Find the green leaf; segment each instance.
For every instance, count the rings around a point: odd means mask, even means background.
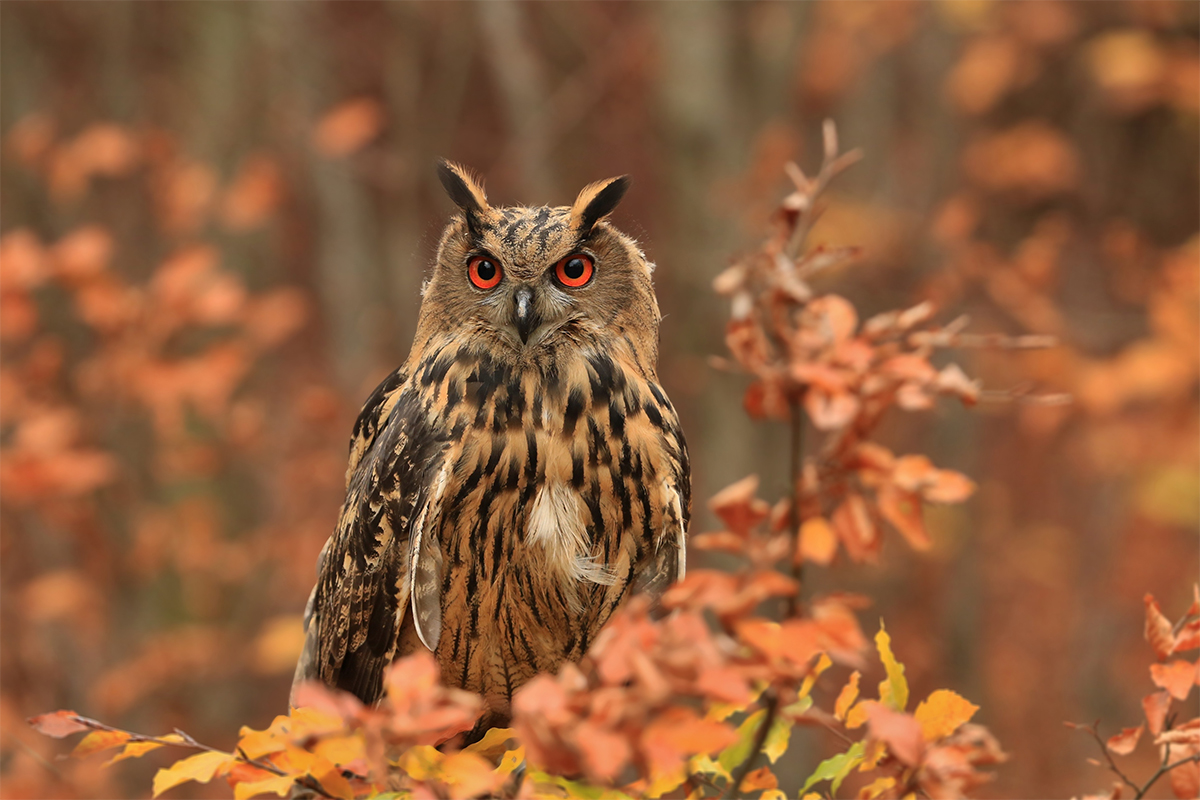
[[[835,793],[843,781],[856,766],[862,762],[865,749],[863,742],[859,741],[850,746],[845,752],[831,757],[821,762],[807,780],[800,790],[801,795],[816,783],[827,780],[832,781],[831,788],[831,793]]]
[[[897,661],[890,648],[890,637],[887,633],[881,619],[881,627],[875,638],[876,645],[888,677],[879,685],[880,701],[898,711],[904,712],[907,702],[909,693],[905,675],[905,666]]]
[[[725,769],[731,772],[749,757],[757,731],[766,715],[766,709],[760,709],[747,717],[737,729],[737,740],[718,755],[718,763]]]
[[[786,751],[789,745],[792,726],[789,720],[783,717],[777,717],[774,722],[764,741],[763,751],[770,761],[773,765]]]
[[[629,796],[617,790],[594,786],[581,782],[573,781],[537,770],[531,769],[528,774],[528,779],[535,784],[552,784],[564,790],[569,798],[576,800],[632,800]]]

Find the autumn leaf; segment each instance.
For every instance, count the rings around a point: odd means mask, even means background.
[[[1172,653],[1174,644],[1174,636],[1171,624],[1162,613],[1158,601],[1148,592],[1144,597],[1145,611],[1145,638],[1150,644],[1159,660],[1164,660]]]
[[[1165,691],[1159,691],[1150,694],[1143,698],[1142,704],[1150,733],[1157,734],[1161,732],[1171,703],[1171,695]]]
[[[228,770],[236,760],[231,754],[218,751],[206,751],[180,760],[168,768],[158,770],[153,781],[153,797],[157,797],[172,788],[188,781],[207,783],[215,776]]]
[[[43,734],[57,738],[62,738],[71,734],[88,730],[88,726],[81,721],[83,718],[74,711],[60,710],[47,714],[39,715],[26,720],[30,725]]]
[[[385,119],[383,109],[378,101],[368,98],[360,98],[344,102],[326,114],[319,122],[313,135],[313,144],[320,154],[333,158],[346,156],[359,150],[377,136],[383,127]]]
[[[889,485],[884,485],[878,493],[878,505],[880,512],[904,537],[915,550],[927,550],[932,544],[924,524],[920,499],[916,493],[901,490]]]
[[[907,705],[908,691],[904,665],[897,661],[891,650],[890,639],[881,619],[881,627],[875,638],[876,646],[884,666],[887,677],[879,686],[879,693],[880,701],[898,711],[903,711]]]
[[[1135,728],[1125,728],[1119,733],[1109,738],[1106,743],[1106,748],[1111,752],[1117,755],[1128,755],[1135,749],[1142,733],[1144,729],[1143,724]]]
[[[851,675],[849,679],[840,692],[836,700],[834,713],[836,718],[845,722],[846,715],[858,698],[859,692],[859,682],[862,674],[856,670]]]
[[[1154,664],[1150,665],[1151,676],[1154,683],[1161,688],[1167,690],[1176,700],[1184,700],[1188,695],[1192,686],[1196,681],[1196,665],[1182,660],[1176,660],[1168,664]]]
[[[181,744],[185,741],[182,736],[172,733],[157,738],[161,741],[132,741],[127,743],[120,753],[115,755],[103,765],[107,767],[126,759],[139,757],[164,746],[168,743]]]
[[[798,555],[802,561],[807,561],[826,566],[831,562],[836,554],[838,541],[836,536],[828,521],[823,517],[814,517],[804,521],[800,530],[800,541]]]
[[[952,734],[961,726],[970,720],[979,707],[971,703],[951,690],[936,690],[925,700],[919,704],[914,714],[921,727],[925,742],[934,742]]]
[[[1200,648],[1200,619],[1192,619],[1185,624],[1180,630],[1175,638],[1171,648],[1171,654],[1184,652],[1195,649]]]
[[[122,745],[129,740],[131,734],[121,731],[96,730],[91,732],[81,740],[71,752],[72,756],[78,758]]]
[[[844,752],[831,757],[822,761],[808,778],[800,790],[801,795],[817,783],[827,780],[831,781],[830,795],[835,794],[844,780],[856,766],[862,762],[865,746],[862,740],[854,743]]]
[[[282,776],[274,776],[261,780],[236,783],[234,787],[234,800],[245,800],[249,798],[265,794],[274,794],[282,797],[288,794],[292,789],[295,783],[295,778],[289,774]]]
[[[915,766],[919,764],[925,748],[925,741],[921,725],[914,716],[893,709],[880,703],[866,701],[868,721],[868,734],[872,739],[884,742],[892,754],[903,763],[909,766]]]

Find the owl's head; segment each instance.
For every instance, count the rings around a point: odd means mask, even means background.
[[[598,346],[626,335],[651,356],[656,349],[659,314],[651,280],[652,268],[634,241],[604,221],[625,194],[630,182],[625,176],[596,182],[584,188],[570,207],[491,207],[481,186],[463,167],[443,160],[439,166],[440,181],[460,211],[448,225],[441,239],[432,276],[425,288],[418,336],[442,333],[481,337],[489,347],[518,356],[565,344]]]

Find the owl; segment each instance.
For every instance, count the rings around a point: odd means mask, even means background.
[[[659,313],[648,262],[635,242],[605,221],[629,187],[625,176],[584,187],[571,207],[491,207],[481,185],[459,165],[441,162],[438,177],[459,211],[445,229],[424,294],[409,359],[376,388],[363,407],[351,435],[346,498],[335,530],[318,557],[318,578],[305,610],[306,640],[295,681],[318,680],[374,703],[381,695],[383,669],[394,659],[425,647],[436,656],[445,683],[482,694],[487,709],[477,730],[507,722],[513,692],[534,675],[581,657],[619,605],[636,592],[658,595],[685,572],[685,537],[690,514],[690,470],[679,419],[656,377]]]

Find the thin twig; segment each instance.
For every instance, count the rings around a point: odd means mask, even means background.
[[[800,545],[802,521],[801,513],[803,456],[805,415],[799,401],[789,403],[791,435],[790,470],[792,493],[792,520],[794,529],[790,550],[790,555],[792,574],[798,585],[797,592],[790,596],[788,603],[789,617],[795,618],[801,614],[803,607],[802,597],[804,565],[800,557]]]
[[[758,755],[762,750],[770,730],[773,726],[779,707],[779,699],[773,689],[769,688],[763,693],[767,698],[767,705],[765,718],[756,733],[749,755],[735,771],[721,798],[723,800],[737,796],[742,783],[750,771]]]

